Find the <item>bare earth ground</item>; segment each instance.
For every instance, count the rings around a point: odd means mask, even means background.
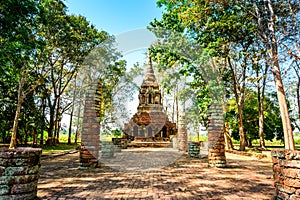
[[[74,153],[54,158],[42,160],[41,174],[38,186],[38,197],[41,199],[138,199],[225,199],[232,200],[243,199],[268,200],[273,198],[274,192],[272,173],[272,165],[271,161],[267,159],[259,160],[253,157],[249,157],[226,153],[227,162],[228,168],[207,168],[207,159],[189,159],[186,155],[182,155],[174,162],[165,167],[159,167],[154,170],[132,170],[127,171],[123,170],[119,171],[114,167],[108,167],[117,163],[107,162],[98,168],[88,169],[79,169],[79,153]],[[144,163],[155,163],[164,162],[164,158],[157,156],[156,159],[150,156],[150,162],[144,155],[143,159],[138,158],[139,162]],[[137,161],[129,159],[128,163]]]

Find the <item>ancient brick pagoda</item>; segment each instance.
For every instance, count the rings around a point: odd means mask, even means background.
[[[133,115],[130,121],[124,125],[123,132],[125,136],[134,136],[134,142],[154,142],[169,141],[171,136],[177,134],[177,129],[176,124],[169,121],[167,116],[163,108],[161,90],[160,92],[159,86],[156,80],[152,65],[151,59],[149,57],[149,62],[147,68],[146,74],[143,80],[139,94],[139,104],[137,108],[137,113]]]

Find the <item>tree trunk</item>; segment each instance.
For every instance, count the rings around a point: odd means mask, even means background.
[[[73,116],[74,109],[74,105],[73,103],[72,109],[70,115],[69,129],[68,134],[68,144],[71,144],[72,128],[72,124]]]
[[[75,143],[76,145],[78,141],[79,131],[80,117],[81,109],[81,104],[80,100],[82,96],[81,97],[81,93],[80,92],[79,101],[78,100],[79,104],[77,114],[77,124],[75,136]]]
[[[229,133],[229,126],[228,122],[225,122],[224,127],[224,131],[225,145],[225,149],[228,150],[233,150],[234,148],[231,137]]]
[[[259,35],[260,35],[262,41],[265,45],[271,61],[272,72],[273,72],[279,104],[281,116],[283,126],[284,134],[285,149],[294,150],[294,142],[291,124],[289,116],[285,93],[284,91],[278,59],[279,53],[278,55],[277,42],[274,25],[276,17],[274,13],[272,4],[270,0],[264,0],[263,7],[259,7],[255,1],[253,1],[253,5],[255,9],[257,21],[261,31]],[[262,22],[266,22],[266,24]]]
[[[298,109],[298,119],[300,119],[300,76],[296,68],[294,66],[294,69],[297,75],[298,80],[297,83],[296,92],[296,96],[297,100],[296,98]]]
[[[60,118],[57,122],[57,130],[55,143],[58,144],[59,144],[60,133],[61,125],[61,121]]]
[[[17,132],[18,128],[18,124],[20,113],[22,103],[24,99],[23,95],[22,92],[23,94],[24,79],[25,73],[23,69],[20,75],[19,87],[18,92],[18,98],[17,109],[16,109],[14,121],[13,126],[13,130],[11,139],[9,149],[14,149],[16,148]]]
[[[244,131],[243,122],[243,104],[238,104],[238,123],[240,139],[240,149],[241,151],[245,151],[245,147],[247,146],[247,143]]]
[[[21,106],[21,102],[22,101],[18,100],[17,109],[15,115],[13,126],[13,131],[10,144],[9,149],[15,149],[16,147],[16,141],[17,131],[20,112]]]
[[[76,134],[75,132],[75,143],[76,145],[78,141],[79,131],[80,116],[81,108],[81,103],[79,103],[79,105],[77,117]]]
[[[298,79],[296,91],[296,95],[297,97],[296,96],[297,100],[298,112],[298,121],[300,118],[300,78],[298,75]],[[295,124],[295,125],[298,130],[300,130],[300,128],[298,124],[297,123],[296,121]]]
[[[279,103],[280,110],[282,121],[284,133],[284,135],[285,149],[294,150],[295,150],[294,138],[293,135],[292,128],[289,115],[288,108],[286,100],[286,97],[282,81],[281,76],[279,65],[278,61],[276,62],[278,63],[273,66],[273,71],[276,87],[277,95]],[[276,60],[278,59],[276,58],[275,58]]]
[[[277,94],[283,126],[284,134],[285,149],[294,150],[295,150],[294,138],[293,135],[292,128],[289,115],[286,97],[282,80],[280,68],[278,58],[279,54],[278,53],[277,40],[276,38],[274,25],[275,15],[274,13],[272,4],[270,0],[265,0],[265,9],[270,13],[268,17],[269,17],[268,22],[268,28],[270,40],[267,46],[269,47],[268,51],[271,59],[272,65],[272,71],[274,75],[275,82]]]
[[[176,94],[176,90],[174,90],[173,99],[172,112],[172,122],[175,122],[175,108]]]
[[[28,130],[26,126],[24,130],[25,134],[25,140],[24,143],[26,147],[28,143]]]
[[[55,111],[54,105],[49,105],[50,109],[50,114],[49,119],[50,117],[49,122],[49,126],[47,132],[48,130],[48,137],[46,143],[47,145],[52,146],[53,144],[53,138],[54,122],[54,109]],[[48,103],[51,104],[51,102]]]
[[[45,126],[43,125],[41,132],[40,143],[41,146],[45,145],[44,144],[44,130]],[[43,103],[42,108],[43,112],[42,110],[43,113],[43,116],[46,116],[45,110],[46,108],[46,100],[47,99],[43,98],[42,103]]]
[[[56,110],[55,119],[54,134],[54,144],[60,143],[59,142],[59,131],[60,129],[59,124],[60,118],[59,120],[60,116],[60,97],[57,98]]]
[[[260,89],[260,82],[258,81],[257,89],[258,97],[258,103],[259,121],[259,130],[260,146],[262,149],[266,149],[265,145],[264,132],[264,97],[266,81],[267,72],[269,67],[268,66],[267,60],[266,62],[265,69],[263,74],[263,78],[262,89]],[[259,69],[256,70],[257,75],[257,79],[259,76]]]
[[[178,125],[179,119],[179,108],[178,93],[178,85],[176,85],[176,99],[175,97],[176,103],[176,122]]]
[[[32,131],[32,136],[33,140],[32,144],[33,142],[33,146],[36,146],[37,144],[37,129],[35,126]]]
[[[240,149],[241,151],[245,151],[245,148],[247,145],[246,137],[244,132],[243,121],[243,111],[245,96],[245,90],[246,70],[246,61],[244,65],[243,64],[242,73],[241,83],[240,85],[237,76],[237,75],[231,62],[231,61],[230,57],[227,57],[228,64],[231,70],[232,77],[233,81],[233,88],[236,102],[238,109],[238,123],[240,139]]]
[[[260,142],[260,146],[262,149],[266,149],[265,145],[264,134],[264,113],[263,115],[264,110],[263,109],[265,108],[259,108],[259,134]]]
[[[76,85],[77,80],[76,82],[77,75],[76,74],[74,84],[74,88],[72,100],[72,107],[70,115],[69,131],[68,138],[68,144],[71,144],[71,138],[72,132],[71,134],[72,130],[72,124],[74,109],[75,102],[77,89],[77,83]]]
[[[252,139],[250,138],[249,137],[248,143],[248,147],[253,147],[252,143]]]

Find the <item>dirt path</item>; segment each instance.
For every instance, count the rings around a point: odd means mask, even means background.
[[[92,169],[78,169],[79,163],[79,154],[75,153],[51,159],[46,159],[42,161],[41,175],[39,180],[38,191],[38,197],[41,199],[138,199],[229,199],[227,200],[242,199],[269,200],[273,198],[274,190],[272,176],[272,165],[270,161],[266,160],[258,160],[252,157],[247,157],[226,153],[228,167],[223,169],[211,168],[207,168],[207,159],[188,159],[186,155],[182,156],[172,164],[166,167],[152,171],[125,172],[121,172],[106,166]]]

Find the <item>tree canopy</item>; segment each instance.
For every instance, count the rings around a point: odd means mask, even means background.
[[[0,21],[0,41],[1,45],[0,52],[0,66],[1,74],[0,89],[1,99],[0,104],[1,112],[0,117],[2,140],[7,143],[9,136],[13,138],[11,148],[15,147],[17,135],[20,142],[26,143],[29,137],[36,141],[39,136],[43,144],[44,131],[48,133],[47,143],[51,145],[57,142],[59,132],[61,125],[61,118],[63,113],[70,108],[70,103],[63,97],[70,86],[70,82],[75,78],[82,67],[84,61],[93,49],[104,49],[113,43],[112,37],[107,32],[97,30],[85,17],[67,14],[67,8],[62,0],[46,0],[40,1],[27,0],[23,1],[8,1],[2,2],[0,8],[1,12]],[[120,60],[120,55],[111,47],[97,56],[110,61],[98,66],[111,71],[118,71],[119,75],[123,77],[125,62]],[[104,93],[109,95],[114,88],[116,84],[106,85],[107,87]],[[109,82],[107,75],[100,81],[105,82]],[[111,98],[106,98],[106,102],[110,102]],[[114,74],[110,74],[110,77],[114,77]]]
[[[288,61],[285,57],[295,53],[296,48],[293,44],[289,51],[284,51],[292,41],[296,44],[300,29],[294,27],[299,21],[299,4],[295,1],[286,1],[282,0],[274,1],[225,1],[191,0],[184,1],[170,0],[158,0],[157,5],[165,10],[161,20],[153,20],[149,28],[162,40],[152,47],[153,56],[163,65],[174,68],[175,63],[184,63],[182,70],[193,75],[195,81],[202,82],[205,69],[210,69],[218,74],[219,78],[214,77],[218,84],[223,86],[219,97],[227,101],[233,96],[238,107],[238,117],[240,144],[240,149],[244,150],[247,144],[244,120],[244,112],[250,114],[245,105],[247,91],[256,86],[258,90],[259,102],[259,115],[263,116],[263,104],[265,92],[270,93],[274,91],[265,91],[266,83],[266,77],[273,73],[275,80],[275,89],[277,94],[284,133],[285,145],[286,149],[294,149],[293,135],[282,75],[282,69]],[[182,44],[185,39],[193,43],[193,51],[186,51]],[[212,97],[212,90],[204,76],[204,85],[208,86],[208,96]],[[267,130],[263,131],[264,123],[260,119],[260,133],[266,135]],[[197,77],[196,69],[202,74]],[[259,118],[263,120],[264,116]]]

